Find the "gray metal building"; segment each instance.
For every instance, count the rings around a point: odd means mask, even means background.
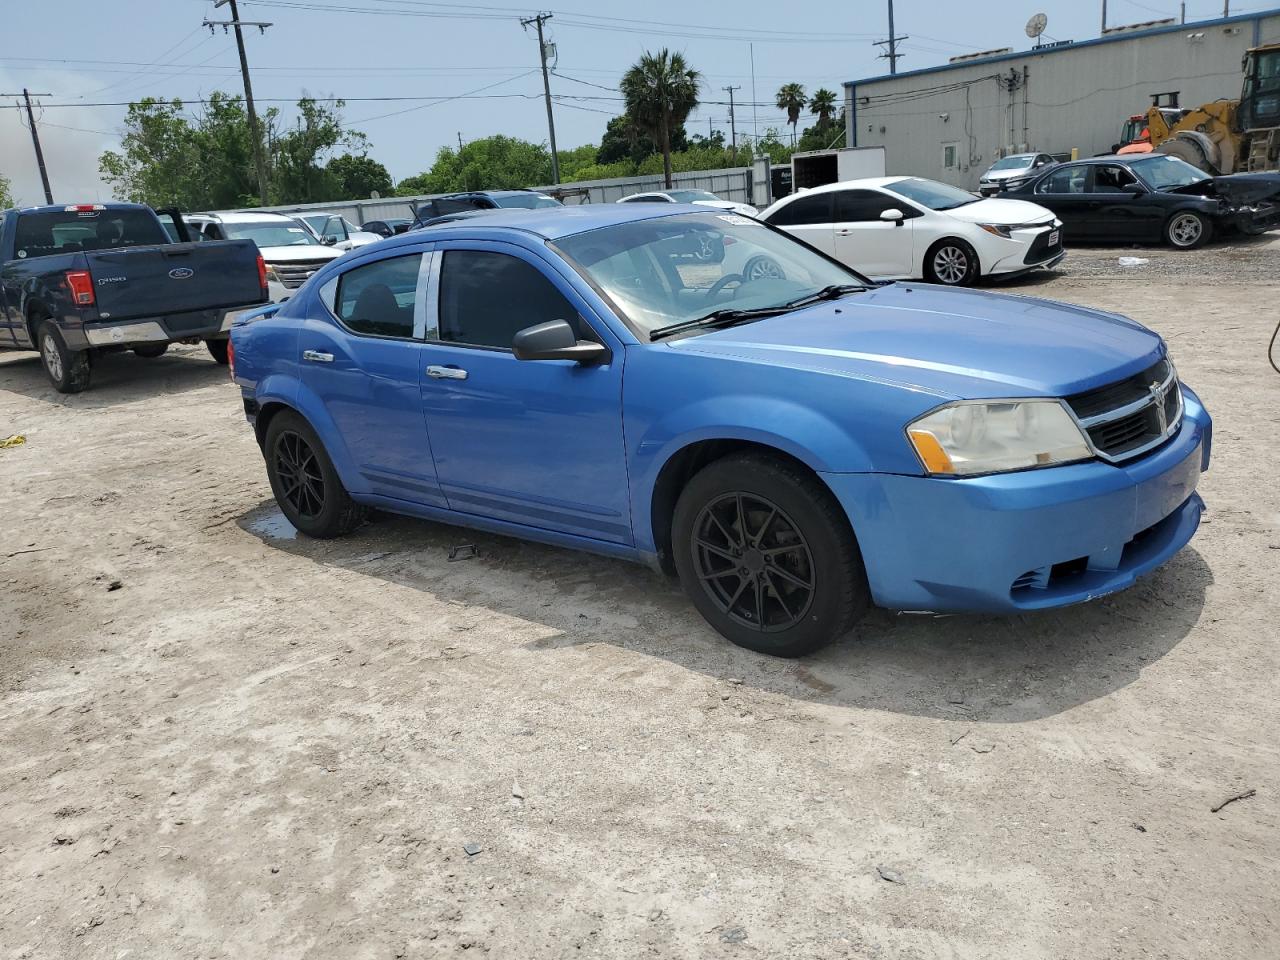
[[[974,190],[981,173],[999,156],[1031,150],[1085,157],[1106,152],[1117,142],[1124,120],[1149,108],[1152,94],[1179,91],[1181,106],[1191,107],[1217,99],[1239,97],[1242,83],[1241,64],[1244,51],[1261,43],[1280,41],[1280,8],[1224,18],[1181,24],[1160,23],[1113,30],[1099,38],[1038,48],[1019,53],[1006,50],[962,59],[941,66],[845,83],[847,146],[885,146],[888,173],[926,177]]]

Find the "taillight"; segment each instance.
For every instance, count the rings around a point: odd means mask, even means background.
[[[264,259],[260,254],[257,258],[257,264],[260,283],[260,286],[264,291],[268,288],[267,267]]]
[[[93,283],[91,275],[88,271],[70,271],[65,273],[65,278],[72,295],[73,300],[77,306],[88,306],[93,305],[95,301]]]
[[[235,356],[234,343],[232,339],[228,338],[227,345],[227,355],[230,380],[234,381],[235,377]]]

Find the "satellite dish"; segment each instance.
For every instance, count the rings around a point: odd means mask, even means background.
[[[1047,15],[1042,12],[1036,14],[1030,18],[1026,25],[1025,30],[1027,36],[1033,39],[1038,38],[1044,31],[1047,25]]]

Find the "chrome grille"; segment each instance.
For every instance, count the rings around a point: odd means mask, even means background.
[[[329,259],[318,259],[272,263],[271,265],[283,284],[288,288],[292,289],[300,287],[309,277],[330,261]]]
[[[1096,453],[1104,459],[1114,462],[1130,459],[1161,444],[1179,428],[1183,410],[1176,372],[1166,357],[1140,373],[1109,385],[1068,397],[1066,401],[1087,434]]]

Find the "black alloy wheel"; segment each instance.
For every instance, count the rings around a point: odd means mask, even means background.
[[[270,419],[264,445],[268,475],[277,504],[291,524],[308,536],[324,539],[341,536],[357,527],[367,516],[368,510],[350,497],[323,445],[310,424],[294,411],[282,411]]]
[[[775,632],[792,628],[806,617],[816,589],[812,551],[796,523],[777,505],[757,495],[734,490],[705,505],[695,523],[694,562],[698,577],[715,606],[732,620],[763,632]]]
[[[322,513],[325,505],[325,484],[323,472],[314,452],[305,438],[295,431],[285,430],[278,435],[274,448],[275,468],[281,484],[283,497],[299,516],[305,518],[316,518]]]

